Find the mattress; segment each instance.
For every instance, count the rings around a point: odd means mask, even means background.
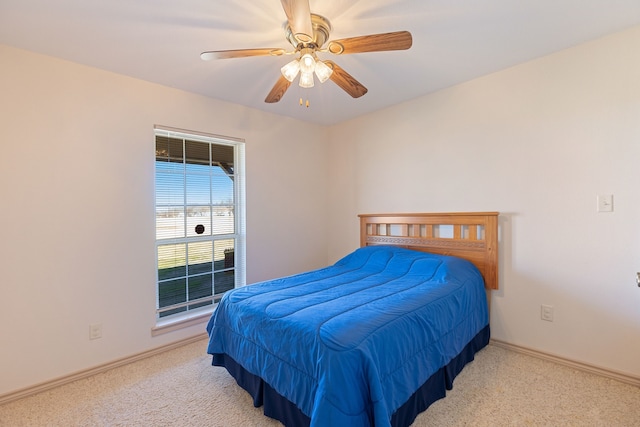
[[[404,405],[435,375],[455,361],[467,362],[488,340],[488,311],[482,277],[474,265],[462,259],[389,246],[368,246],[356,250],[329,267],[251,285],[226,292],[207,325],[209,336],[208,352],[219,359],[223,356],[236,363],[247,373],[261,379],[278,394],[293,404],[309,419],[310,425],[390,426],[395,412]],[[460,359],[460,355],[469,351],[469,343],[474,343],[470,356]]]

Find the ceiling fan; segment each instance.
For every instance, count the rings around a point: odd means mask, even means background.
[[[316,52],[329,53],[338,55],[369,52],[402,50],[409,49],[412,44],[412,37],[409,31],[401,31],[361,36],[329,41],[331,25],[327,18],[310,12],[309,0],[281,0],[287,19],[285,26],[285,37],[295,49],[290,51],[280,48],[265,48],[211,51],[201,53],[202,60],[222,59],[259,56],[299,55],[298,57],[281,68],[281,75],[265,99],[267,103],[279,102],[299,73],[299,86],[309,88],[314,86],[314,73],[321,83],[329,79],[355,99],[367,93],[367,88],[334,62],[330,60],[319,60]]]

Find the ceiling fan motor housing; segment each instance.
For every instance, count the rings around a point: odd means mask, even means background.
[[[332,27],[329,20],[323,16],[311,13],[311,20],[313,32],[312,39],[310,42],[300,42],[293,33],[291,27],[288,22],[285,23],[286,39],[298,50],[305,48],[314,48],[312,49],[321,48],[329,38]]]

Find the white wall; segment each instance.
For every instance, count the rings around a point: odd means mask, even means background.
[[[249,283],[326,265],[326,211],[327,129],[315,126],[24,51],[0,45],[0,222],[2,229],[0,264],[0,395],[106,363],[204,332],[204,324],[151,338],[151,328],[155,325],[154,136],[154,124],[244,138],[246,142],[248,228],[247,257]],[[89,342],[89,323],[102,322],[103,338]],[[306,141],[291,140],[291,135],[307,134]]]
[[[640,377],[640,290],[634,280],[640,264],[640,27],[465,83],[331,128],[331,180],[330,185],[329,260],[334,260],[358,246],[357,213],[396,212],[500,211],[500,290],[493,294],[491,314],[492,336],[503,341]],[[614,213],[596,213],[596,195],[614,194]],[[540,307],[543,303],[555,307],[555,320],[551,323],[540,320]]]

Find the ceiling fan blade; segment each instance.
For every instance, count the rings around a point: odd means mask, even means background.
[[[410,32],[406,31],[397,31],[399,32],[384,33],[347,38],[331,41],[328,45],[329,52],[336,54],[346,54],[383,51],[404,50],[409,49],[412,45],[412,36]]]
[[[282,74],[265,99],[265,103],[275,103],[279,101],[284,95],[287,90],[292,83],[285,78]]]
[[[282,6],[285,12],[290,27],[294,36],[298,42],[308,43],[313,40],[313,30],[310,11],[309,0],[281,0]]]
[[[200,56],[202,60],[224,59],[257,56],[280,56],[285,54],[285,50],[280,48],[260,48],[258,49],[246,49],[232,50],[210,51],[202,52]]]
[[[332,61],[326,61],[323,62],[332,68],[333,72],[330,77],[330,79],[346,92],[354,98],[359,98],[368,92],[368,89],[360,83],[352,76]]]

